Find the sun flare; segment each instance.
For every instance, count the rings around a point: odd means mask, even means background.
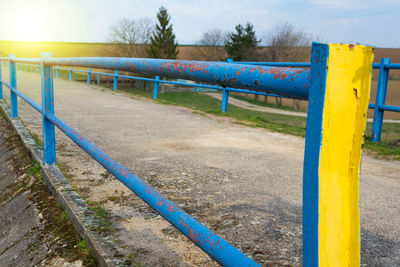
[[[44,22],[44,18],[37,15],[41,13],[37,9],[32,3],[28,2],[26,6],[22,7],[22,8],[18,13],[20,14],[14,18],[13,28],[15,35],[16,39],[22,41],[40,41],[46,39],[46,26]],[[52,27],[51,23],[48,27]]]

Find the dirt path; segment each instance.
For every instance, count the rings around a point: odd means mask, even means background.
[[[282,109],[265,107],[257,105],[252,104],[248,102],[231,97],[229,99],[229,105],[233,105],[251,110],[258,111],[266,112],[270,113],[287,115],[294,116],[303,117],[307,117],[307,113],[303,112],[299,112],[283,110]],[[208,95],[215,98],[220,99],[221,99],[222,95],[218,93],[205,93]],[[385,123],[400,123],[400,120],[387,119],[383,119]],[[367,119],[368,123],[373,121],[372,117]]]
[[[203,116],[183,108],[158,104],[148,100],[132,98],[81,83],[55,79],[55,114],[107,153],[220,235],[262,264],[295,265],[301,264],[301,238],[302,170],[305,139],[237,125],[225,118]],[[119,236],[119,242],[133,261],[145,264],[205,266],[215,265],[209,257],[183,237],[159,216],[155,214],[140,200],[77,147],[64,135],[57,132],[58,160],[64,165],[72,183],[79,187],[82,195],[90,200],[99,202],[111,215]],[[379,160],[364,155],[361,172],[362,261],[368,265],[396,266],[400,264],[400,162]],[[40,104],[40,77],[35,74],[18,72],[18,83],[20,90]],[[22,119],[31,131],[41,136],[41,116],[20,100]],[[3,75],[7,81],[7,68]]]

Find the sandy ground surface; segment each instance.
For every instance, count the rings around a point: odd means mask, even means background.
[[[158,104],[146,99],[137,99],[81,83],[55,79],[55,103],[56,115],[82,134],[107,153],[228,241],[265,266],[301,265],[301,238],[302,174],[304,139],[239,125],[228,119],[200,115],[183,108]],[[83,196],[90,200],[99,202],[111,214],[123,252],[129,254],[138,262],[166,266],[212,266],[216,264],[140,200],[61,133],[57,132],[57,158],[66,168],[71,182],[79,187]],[[400,266],[400,162],[380,160],[364,154],[361,171],[362,262],[368,266]],[[18,86],[23,93],[40,103],[40,75],[18,72]],[[20,115],[30,130],[41,137],[41,116],[20,100]],[[6,68],[2,75],[8,81]],[[7,88],[4,96],[9,100]]]

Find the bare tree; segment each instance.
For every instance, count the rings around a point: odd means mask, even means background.
[[[199,50],[199,56],[201,60],[214,61],[223,59],[225,55],[224,44],[228,34],[219,29],[211,29],[206,32],[204,32],[201,40],[196,43],[202,46]]]
[[[263,39],[263,43],[267,47],[263,53],[264,60],[269,61],[275,62],[284,61],[290,61],[295,62],[304,61],[308,60],[309,54],[309,49],[306,48],[311,46],[312,36],[300,29],[296,29],[294,25],[287,22],[285,22],[280,24],[274,25],[270,31],[266,33]]]
[[[127,18],[122,19],[117,23],[110,27],[109,36],[108,40],[116,45],[114,53],[121,57],[146,57],[147,53],[147,48],[150,42],[150,38],[154,30],[154,22],[152,19],[144,17],[136,20]]]
[[[288,61],[293,62],[308,61],[310,53],[310,44],[311,46],[312,36],[300,29],[296,29],[294,25],[285,21],[284,23],[274,25],[270,31],[266,33],[263,42],[266,47],[262,53],[261,53],[263,60],[273,62],[283,62]],[[300,100],[293,100],[293,107],[298,110],[300,106]],[[277,106],[282,106],[282,99],[277,97],[275,99]]]

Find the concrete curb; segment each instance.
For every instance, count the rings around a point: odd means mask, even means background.
[[[91,255],[98,261],[99,266],[109,267],[110,266],[127,266],[125,260],[114,255],[119,255],[117,246],[110,236],[103,237],[102,234],[90,229],[98,229],[100,223],[91,210],[87,206],[85,202],[73,188],[56,165],[46,166],[43,165],[43,151],[35,142],[29,131],[25,127],[22,123],[19,118],[11,118],[11,114],[10,109],[4,100],[0,100],[0,104],[1,110],[7,121],[9,121],[22,143],[29,156],[35,161],[40,163],[43,180],[51,193],[61,204],[73,225],[75,230],[81,237],[85,239]]]

